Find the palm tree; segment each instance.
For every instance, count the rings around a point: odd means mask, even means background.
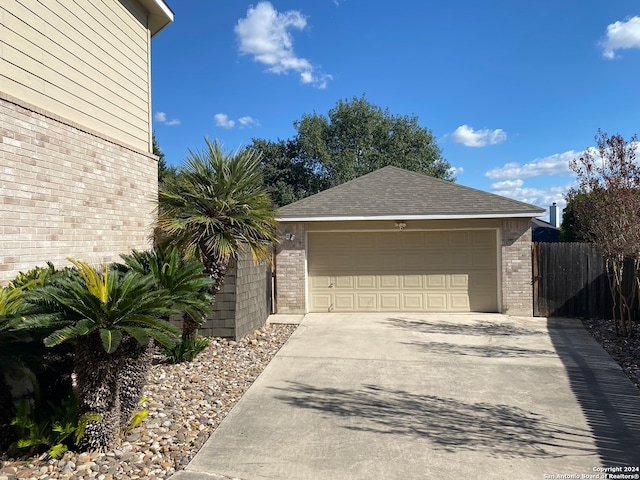
[[[55,330],[44,339],[45,346],[53,346],[68,342],[74,343],[75,355],[74,359],[78,395],[81,415],[91,412],[99,414],[102,420],[88,422],[80,447],[93,450],[111,445],[123,423],[128,422],[129,418],[123,419],[121,385],[123,378],[122,369],[127,363],[130,356],[144,353],[145,347],[152,339],[169,346],[175,343],[179,337],[179,330],[162,319],[172,313],[173,298],[164,290],[154,288],[154,278],[132,271],[123,273],[104,265],[99,270],[85,263],[72,261],[76,268],[52,282],[32,291],[28,299],[45,312],[53,312],[46,324]]]
[[[226,153],[218,142],[205,139],[206,147],[198,152],[190,151],[183,167],[179,168],[177,176],[166,179],[159,188],[159,203],[158,228],[161,236],[182,250],[187,258],[198,258],[204,265],[205,271],[216,283],[211,292],[215,295],[221,286],[230,261],[237,259],[240,249],[247,248],[257,262],[270,260],[271,245],[277,240],[277,225],[275,219],[275,208],[264,185],[260,164],[260,156],[253,150],[245,149],[232,154]],[[193,336],[198,326],[196,320],[185,314],[183,336]]]

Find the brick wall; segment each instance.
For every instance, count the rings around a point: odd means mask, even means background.
[[[206,320],[199,333],[205,336],[215,336],[239,339],[264,325],[271,311],[271,268],[266,264],[256,264],[249,251],[243,251],[235,265],[231,267],[226,275],[222,289],[217,293],[212,316]]]
[[[306,306],[305,274],[306,264],[305,242],[306,232],[304,223],[287,222],[280,225],[279,243],[276,252],[276,263],[275,267],[276,277],[276,312],[280,314],[304,314]],[[286,234],[295,236],[293,240],[286,240]]]
[[[531,249],[531,219],[509,219],[502,222],[502,313],[514,315],[533,316],[533,307]]]
[[[0,239],[0,284],[5,284],[18,273],[51,261],[58,267],[66,266],[68,257],[96,264],[117,260],[120,254],[136,249],[145,249],[151,246],[149,237],[155,218],[154,203],[157,198],[157,161],[153,155],[126,147],[115,140],[102,137],[80,126],[0,93]]]

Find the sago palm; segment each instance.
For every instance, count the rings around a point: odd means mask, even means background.
[[[182,313],[187,312],[194,318],[200,318],[208,313],[213,299],[210,292],[215,282],[203,273],[203,264],[198,260],[193,259],[189,260],[184,258],[176,247],[163,248],[157,245],[154,249],[145,251],[134,251],[130,254],[120,255],[125,265],[118,265],[119,269],[125,271],[129,269],[144,275],[150,275],[154,279],[155,289],[164,289],[174,302],[173,309]]]
[[[43,340],[46,346],[52,346],[67,342],[75,344],[75,369],[80,407],[80,413],[95,412],[101,416],[101,422],[92,421],[87,425],[81,447],[89,449],[99,449],[110,445],[124,422],[122,407],[127,378],[122,375],[122,369],[132,356],[142,353],[151,339],[167,345],[175,344],[180,331],[162,319],[172,312],[173,299],[163,290],[154,288],[154,278],[131,271],[124,274],[107,266],[97,269],[85,263],[72,261],[76,267],[75,271],[59,279],[54,283],[34,290],[29,299],[45,311],[53,312],[51,325],[57,328]]]
[[[121,255],[125,265],[115,265],[118,269],[124,271],[131,270],[142,275],[150,275],[154,282],[154,289],[165,291],[164,295],[169,297],[173,300],[172,310],[183,314],[188,313],[194,319],[202,318],[210,309],[212,298],[209,292],[214,282],[204,274],[202,263],[196,260],[184,260],[175,246],[168,249],[157,247],[152,250],[144,251],[134,251],[130,254]],[[130,352],[122,366],[120,387],[121,397],[121,426],[126,428],[126,423],[134,411],[142,394],[151,360],[151,343],[145,346],[130,342],[126,347]]]
[[[226,153],[218,142],[205,139],[206,147],[199,151],[191,151],[175,177],[168,179],[159,187],[159,204],[158,227],[160,235],[179,247],[187,257],[195,257],[204,263],[205,270],[215,283],[212,293],[216,294],[220,287],[231,260],[237,258],[240,250],[248,248],[256,261],[269,260],[271,248],[277,237],[276,233],[275,208],[264,185],[260,165],[260,156],[254,151],[245,149],[232,154]],[[198,324],[185,316],[184,334],[193,335]]]

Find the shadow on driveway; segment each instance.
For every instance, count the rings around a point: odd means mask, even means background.
[[[526,328],[512,323],[483,321],[477,321],[472,323],[462,322],[445,322],[440,320],[431,322],[423,319],[415,320],[398,317],[400,318],[386,318],[385,323],[408,331],[412,333],[435,334],[453,334],[477,336],[490,337],[511,336],[524,336],[543,335],[546,333],[539,330]],[[461,315],[453,318],[465,319],[465,316]]]
[[[307,384],[290,382],[288,387],[275,389],[281,392],[275,397],[293,407],[316,410],[325,414],[345,418],[343,428],[372,432],[377,434],[427,437],[432,443],[433,447],[452,452],[464,450],[479,451],[490,455],[514,458],[531,457],[559,457],[594,454],[593,448],[584,438],[588,432],[572,427],[547,421],[543,416],[511,406],[482,403],[466,403],[458,400],[432,395],[422,395],[400,390],[384,389],[371,385],[355,390],[315,387]],[[350,417],[358,420],[350,423]]]
[[[578,319],[578,329],[570,327],[566,319],[548,318],[547,323],[550,337],[555,348],[566,369],[572,391],[580,405],[591,429],[603,466],[640,466],[640,393],[628,379],[620,368],[582,326]]]

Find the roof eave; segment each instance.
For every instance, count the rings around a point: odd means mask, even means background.
[[[149,28],[152,37],[154,36],[174,21],[174,13],[164,0],[139,0],[140,4],[145,8],[149,16]]]
[[[405,215],[401,214],[395,215],[367,216],[305,216],[275,217],[278,222],[308,222],[331,221],[364,221],[387,220],[437,220],[460,219],[484,219],[507,218],[533,218],[542,216],[547,212],[543,210],[539,211],[514,212],[504,213],[490,213],[468,214],[441,214],[419,215]]]

